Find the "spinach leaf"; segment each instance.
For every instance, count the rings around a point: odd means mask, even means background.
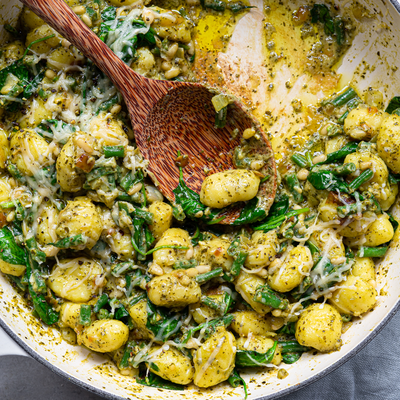
[[[150,331],[154,333],[158,340],[165,342],[170,337],[179,331],[182,324],[182,320],[187,317],[183,313],[179,314],[157,307],[148,300],[147,301],[147,310],[148,316],[146,326]]]
[[[269,211],[268,216],[270,218],[282,215],[288,212],[289,208],[289,197],[290,196],[284,195],[279,198],[280,199],[275,199],[275,200],[271,207]]]
[[[200,195],[188,187],[185,182],[183,178],[183,172],[181,167],[180,170],[180,174],[179,183],[177,187],[172,191],[175,195],[175,202],[182,207],[183,211],[188,217],[193,218],[199,218],[200,214],[203,218],[205,211],[207,207],[200,202]]]
[[[80,235],[76,235],[69,237],[67,237],[58,241],[55,243],[50,243],[50,245],[52,245],[58,248],[65,249],[88,243],[87,242],[87,237],[82,234],[78,234]]]
[[[137,377],[136,379],[137,383],[141,384],[141,385],[153,387],[166,389],[183,391],[184,390],[184,386],[179,384],[174,383],[170,381],[164,379],[153,373],[153,372],[149,371],[147,374],[147,372],[141,377]]]
[[[14,237],[11,231],[8,227],[3,227],[0,231],[0,258],[4,261],[14,265],[28,265],[28,260],[27,255],[25,250],[17,245],[15,241]]]
[[[45,324],[50,325],[55,324],[59,320],[59,315],[47,302],[44,295],[36,293],[30,285],[29,287],[29,291],[34,308],[40,318]]]
[[[266,216],[265,209],[258,207],[260,200],[257,196],[251,200],[247,202],[245,206],[242,210],[239,217],[233,222],[230,224],[235,226],[240,225],[252,223],[262,220]]]
[[[400,96],[394,96],[390,101],[385,111],[386,112],[390,114],[394,113],[394,111],[400,108]]]
[[[232,372],[228,379],[228,383],[234,388],[241,386],[245,387],[244,388],[245,396],[245,400],[247,399],[248,395],[247,387],[246,383],[239,373],[235,368]]]
[[[307,179],[312,185],[315,189],[320,190],[324,190],[333,191],[338,190],[339,192],[350,193],[349,187],[345,181],[340,177],[334,175],[331,171],[325,170],[321,170],[317,171],[313,171],[309,174]]]
[[[275,341],[273,346],[265,353],[260,353],[256,351],[246,350],[238,350],[236,354],[235,365],[241,367],[253,367],[268,366],[271,362],[274,356],[278,342]]]
[[[291,218],[301,214],[309,212],[311,210],[308,208],[302,208],[304,209],[294,210],[288,211],[284,214],[271,217],[268,218],[259,225],[253,226],[254,231],[255,230],[262,230],[265,232],[275,229],[282,225],[283,222]]]
[[[282,361],[286,364],[292,364],[298,361],[300,358],[302,354],[303,353],[298,353],[294,352],[292,353],[288,353],[282,354]]]

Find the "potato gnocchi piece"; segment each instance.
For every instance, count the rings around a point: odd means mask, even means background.
[[[111,352],[117,350],[127,342],[129,334],[129,329],[123,322],[116,320],[97,320],[79,334],[78,335],[78,344],[82,344],[91,350],[103,353]]]
[[[3,202],[11,200],[10,199],[12,188],[11,184],[10,183],[10,178],[6,176],[0,176],[0,202]]]
[[[191,248],[191,244],[188,232],[182,229],[176,228],[170,228],[165,231],[162,235],[160,239],[156,244],[155,247],[166,246],[179,246]],[[182,250],[178,249],[167,248],[158,250],[153,253],[153,261],[157,264],[163,268],[168,267],[172,267],[175,262],[186,258],[187,249]]]
[[[313,259],[309,248],[304,246],[297,246],[291,250],[282,265],[275,270],[272,274],[268,276],[268,283],[271,288],[279,292],[289,292],[300,284],[304,278],[304,277],[308,275],[313,265]]]
[[[361,105],[356,108],[352,110],[346,118],[344,122],[344,129],[345,133],[353,139],[360,140],[369,140],[378,133],[382,123],[384,119],[387,114],[379,110],[375,107],[371,107],[363,105]]]
[[[343,237],[350,238],[355,238],[366,232],[371,225],[377,218],[375,213],[367,211],[367,212],[363,213],[360,219],[355,220],[346,226],[342,229],[341,229],[340,233]]]
[[[341,236],[336,232],[332,230],[328,231],[316,231],[312,233],[310,240],[322,251],[328,251],[328,256],[331,261],[344,259],[345,255],[345,249],[342,240]]]
[[[172,224],[173,212],[172,207],[168,204],[161,201],[157,201],[152,203],[149,207],[149,212],[153,213],[153,223],[149,226],[152,232],[155,239],[159,239],[163,234],[166,231],[170,228]]]
[[[361,240],[363,246],[371,247],[375,247],[390,241],[394,235],[394,230],[392,225],[389,220],[389,216],[386,214],[381,214],[367,229],[364,235],[356,237],[354,240],[359,241]]]
[[[79,55],[71,48],[60,47],[55,49],[51,52],[47,58],[47,66],[54,69],[58,71],[62,70],[67,67],[71,67],[71,66],[80,64],[84,59],[84,57]]]
[[[138,47],[136,54],[137,58],[130,67],[133,69],[138,73],[144,76],[148,76],[156,65],[155,57],[154,56],[149,49],[144,47],[140,47],[139,49]]]
[[[156,305],[171,308],[181,308],[199,301],[201,297],[201,289],[198,283],[187,275],[186,270],[175,270],[175,271],[153,278],[147,285],[147,292],[150,301]]]
[[[231,327],[239,336],[244,337],[248,337],[253,335],[260,336],[267,336],[273,332],[272,325],[271,317],[268,315],[261,315],[257,312],[249,310],[250,311],[239,311],[234,313],[234,318],[232,322]]]
[[[235,286],[236,290],[240,293],[244,300],[257,312],[261,314],[265,314],[271,311],[271,307],[267,306],[255,301],[254,298],[257,288],[261,286],[266,284],[266,280],[260,277],[253,274],[249,274],[242,270],[239,275],[236,281]]]
[[[266,233],[262,231],[258,231],[254,232],[251,238],[251,242],[250,247],[248,251],[248,255],[245,261],[245,267],[251,269],[255,269],[268,266],[274,259],[278,248],[279,248],[279,244],[276,231],[274,230]]]
[[[55,36],[44,41],[32,45],[31,49],[37,53],[43,54],[48,52],[53,49],[59,46],[61,39],[62,39],[58,32],[57,32],[47,24],[43,24],[33,30],[27,35],[25,43],[26,47],[34,41],[38,40],[48,36],[54,35]]]
[[[388,169],[383,159],[377,155],[374,154],[370,151],[360,151],[347,155],[344,162],[347,163],[354,163],[357,169],[357,173],[360,173],[368,169],[372,170],[374,173],[373,177],[367,182],[359,187],[362,192],[367,190],[371,192],[382,206],[387,209],[394,203],[393,193],[396,189],[388,182],[389,174]]]
[[[203,343],[201,347],[197,350],[195,352],[193,359],[195,369],[194,382],[197,386],[205,388],[216,385],[221,382],[227,380],[234,368],[236,351],[235,338],[232,333],[226,331],[223,327],[219,327],[213,335]]]
[[[47,257],[54,257],[58,253],[59,249],[49,244],[57,242],[57,238],[56,229],[58,218],[58,210],[50,203],[44,205],[43,209],[39,216],[38,221],[37,229],[36,238],[38,242],[41,246]]]
[[[375,276],[375,265],[372,259],[373,258],[363,257],[355,257],[355,262],[351,270],[351,274],[354,276],[360,277],[363,281],[367,282],[374,281],[376,277]]]
[[[90,249],[94,246],[99,239],[102,232],[102,222],[100,216],[92,202],[88,198],[82,197],[77,197],[74,201],[69,201],[67,205],[60,213],[58,217],[58,222],[56,232],[60,239],[66,238],[81,234],[85,236],[87,240],[87,244],[80,245],[73,248],[82,249],[86,247]]]
[[[132,321],[135,327],[135,336],[138,336],[143,339],[154,339],[154,334],[147,327],[147,300],[144,299],[129,307],[128,311],[132,319]]]
[[[49,148],[49,144],[40,136],[35,132],[31,130],[20,130],[13,135],[10,142],[10,146],[11,160],[22,174],[29,176],[33,176],[36,171],[47,165],[53,164],[52,155]]]
[[[165,379],[178,384],[185,385],[189,384],[193,380],[194,374],[194,368],[190,359],[177,349],[170,346],[167,351],[161,346],[153,346],[149,352],[150,360],[146,364],[151,371],[164,379]]]
[[[260,178],[252,171],[235,169],[216,173],[206,177],[202,184],[200,195],[200,201],[206,206],[214,208],[223,208],[236,202],[252,200],[257,194],[260,182]]]
[[[328,304],[320,304],[316,303],[307,307],[302,313],[296,324],[296,330],[295,335],[297,340],[301,345],[314,348],[322,352],[328,352],[340,349],[342,343],[341,339],[342,319],[338,311],[332,306]]]
[[[90,135],[96,139],[97,150],[101,150],[103,146],[114,146],[121,145],[125,147],[129,143],[127,135],[124,130],[122,123],[113,117],[111,113],[101,112],[100,114],[91,120],[89,126],[88,131]]]
[[[80,314],[81,304],[79,303],[68,302],[64,302],[61,307],[60,312],[60,320],[62,324],[77,331],[81,331],[83,329],[83,325],[80,324]]]
[[[57,175],[57,181],[63,191],[70,192],[77,192],[82,189],[82,187],[85,181],[85,175],[84,171],[78,168],[76,164],[78,159],[78,147],[76,144],[74,135],[68,139],[67,143],[63,146],[59,155],[57,159],[56,165]]]
[[[205,242],[200,242],[201,253],[200,260],[200,264],[209,265],[214,268],[223,267],[224,271],[228,271],[231,269],[234,259],[227,252],[231,242],[223,238],[217,237]]]
[[[40,27],[40,26],[44,25],[44,21],[28,8],[24,6],[21,16],[22,25],[23,27],[28,29],[29,30],[33,30]]]
[[[103,269],[99,262],[83,257],[78,258],[61,260],[55,267],[47,280],[47,286],[58,296],[62,298],[73,302],[80,303],[88,302],[97,292],[98,288],[96,285],[96,278],[99,278],[103,273]]]
[[[349,275],[346,280],[347,281],[342,282],[337,290],[333,292],[330,301],[341,313],[359,316],[372,309],[376,303],[376,299],[377,293],[373,286],[358,276]]]

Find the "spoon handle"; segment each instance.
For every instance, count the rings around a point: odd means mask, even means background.
[[[115,85],[122,93],[129,106],[134,125],[142,123],[147,114],[152,108],[157,100],[165,94],[171,86],[169,81],[158,85],[158,96],[147,96],[143,95],[146,89],[154,89],[151,80],[145,78],[136,73],[111,51],[108,46],[97,37],[77,16],[63,0],[20,0],[30,9],[52,27],[77,48],[111,79]]]

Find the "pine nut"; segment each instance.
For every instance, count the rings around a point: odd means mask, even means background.
[[[336,257],[332,259],[331,258],[331,263],[334,265],[338,265],[342,264],[346,261],[346,257]]]
[[[264,161],[260,160],[256,160],[256,161],[251,162],[250,167],[251,170],[255,170],[256,171],[261,169],[264,165]]]
[[[6,222],[12,222],[14,220],[15,216],[15,212],[13,211],[11,211],[7,216],[6,220],[8,221]]]
[[[193,247],[190,247],[187,251],[185,257],[188,260],[192,259],[194,254],[194,250]]]
[[[166,56],[171,59],[173,58],[178,50],[179,47],[177,43],[175,43],[171,45],[166,53]]]
[[[186,272],[187,276],[188,276],[192,278],[198,275],[199,273],[199,271],[195,268],[189,268],[191,269],[187,269]]]
[[[56,77],[56,73],[53,71],[49,69],[47,71],[46,69],[45,75],[48,79],[52,80]]]
[[[266,278],[268,276],[268,272],[267,269],[262,269],[262,270],[255,274],[256,275],[261,276],[259,277]]]
[[[161,65],[161,69],[164,71],[167,71],[171,69],[172,67],[172,66],[171,62],[167,61],[163,61]]]
[[[148,274],[149,272],[150,274],[160,276],[164,274],[164,269],[163,271],[162,267],[157,264],[153,262],[150,266],[148,270]]]
[[[92,21],[88,14],[87,15],[86,13],[81,16],[82,21],[89,27],[93,26],[92,25]]]
[[[79,15],[83,15],[86,11],[86,8],[83,6],[76,6],[72,8],[72,10],[75,14]]]
[[[131,196],[137,193],[142,189],[143,185],[142,183],[138,183],[132,187],[127,193],[130,197]]]
[[[327,158],[328,157],[324,154],[321,154],[313,158],[313,161],[312,159],[313,164],[318,164],[316,163],[324,162]]]
[[[111,113],[115,115],[116,114],[118,114],[121,110],[121,105],[117,104],[113,106],[110,110]]]
[[[249,139],[254,136],[256,132],[254,128],[248,128],[244,130],[243,134],[243,138],[245,139]]]
[[[189,47],[187,51],[188,54],[190,55],[194,55],[195,51],[195,48],[194,43],[192,40],[190,43],[189,41],[188,47]]]
[[[272,313],[272,315],[276,317],[280,317],[282,313],[282,311],[278,309],[274,309],[271,313]]]
[[[91,154],[92,154],[94,150],[93,149],[84,139],[83,137],[75,137],[75,139],[74,141],[77,146],[83,149],[86,153]]]
[[[62,46],[66,48],[68,48],[72,45],[71,42],[70,43],[67,39],[63,39],[61,42]]]
[[[372,167],[372,162],[370,161],[365,161],[360,163],[360,170],[362,170],[362,171]]]
[[[299,180],[304,181],[306,180],[309,174],[309,171],[307,169],[303,168],[302,169],[298,171],[297,176]]]
[[[211,271],[211,266],[207,265],[198,265],[200,266],[196,266],[195,269],[199,272],[197,273],[201,274]]]
[[[176,67],[173,67],[164,74],[166,79],[170,79],[174,78],[180,74],[180,68]]]

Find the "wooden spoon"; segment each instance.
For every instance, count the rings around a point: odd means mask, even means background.
[[[173,190],[177,187],[179,179],[179,171],[175,164],[178,151],[189,156],[189,164],[184,170],[184,179],[190,188],[199,193],[207,170],[209,174],[235,168],[232,161],[233,150],[241,141],[241,134],[245,129],[253,127],[259,132],[260,139],[253,146],[253,153],[262,153],[270,157],[260,173],[271,177],[261,185],[258,195],[263,197],[263,207],[267,213],[276,193],[276,168],[271,146],[259,124],[237,99],[228,106],[228,116],[225,128],[214,127],[215,111],[210,99],[218,92],[209,90],[201,84],[148,79],[136,73],[115,55],[76,15],[63,0],[20,0],[77,48],[111,79],[122,95],[128,108],[137,144],[142,154],[149,162],[150,177],[158,182],[160,191],[170,200],[174,200]],[[243,204],[229,211],[227,216],[221,223],[225,224],[232,223],[239,215]]]

